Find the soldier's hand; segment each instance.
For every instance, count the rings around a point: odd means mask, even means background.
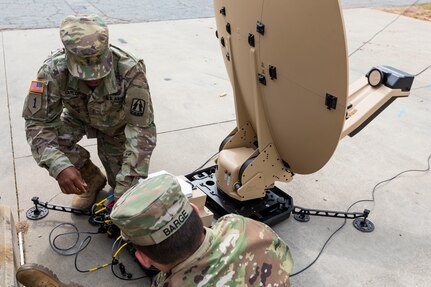
[[[86,192],[87,190],[87,185],[80,175],[80,173],[75,167],[71,166],[61,171],[57,178],[58,183],[63,193],[68,194],[82,194]]]

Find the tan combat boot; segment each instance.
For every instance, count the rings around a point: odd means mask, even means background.
[[[68,284],[61,282],[55,274],[50,270],[44,266],[32,263],[21,265],[17,271],[16,276],[17,280],[22,284],[27,287],[83,287],[83,286],[72,282]]]
[[[74,195],[71,206],[74,208],[78,208],[85,209],[90,208],[94,204],[97,195],[99,191],[103,189],[106,184],[106,178],[99,168],[92,163],[91,160],[88,160],[83,167],[79,169],[81,176],[87,185],[87,192],[83,194],[79,195]]]

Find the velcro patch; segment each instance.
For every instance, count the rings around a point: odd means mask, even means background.
[[[45,85],[46,84],[42,81],[33,80],[31,83],[29,90],[30,93],[38,93],[42,94],[44,91]]]

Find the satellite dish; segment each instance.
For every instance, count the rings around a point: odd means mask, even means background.
[[[267,128],[275,146],[283,161],[287,163],[291,171],[301,174],[313,173],[323,167],[331,157],[339,141],[345,120],[348,90],[348,66],[343,19],[338,0],[327,0],[323,1],[307,0],[296,1],[292,0],[277,1],[247,0],[224,1],[215,0],[218,36],[221,43],[223,56],[234,91],[238,126],[249,121],[255,130],[257,125],[256,102],[252,99],[255,79],[259,80],[258,91],[266,120]]]

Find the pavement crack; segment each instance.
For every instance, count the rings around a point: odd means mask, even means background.
[[[70,3],[66,0],[64,0],[64,2],[74,13],[75,15],[77,12]]]
[[[418,3],[420,1],[418,0],[417,0],[414,2],[409,6],[401,13],[398,15],[381,29],[374,34],[371,38],[366,41],[351,53],[350,53],[348,57],[350,57],[356,53],[357,51],[361,50],[364,46],[368,44],[375,38],[389,27],[394,23],[402,16],[412,7]]]
[[[188,8],[191,6],[183,1],[178,1],[178,4],[184,7]]]
[[[87,3],[93,7],[95,9],[100,12],[100,14],[104,16],[106,18],[114,20],[115,23],[115,20],[120,22],[123,23],[130,23],[131,21],[129,20],[120,18],[107,15],[103,10],[99,9],[96,5],[91,2],[87,1]]]
[[[10,141],[12,154],[12,163],[14,179],[15,192],[17,208],[18,217],[18,221],[20,221],[20,208],[18,190],[17,184],[16,169],[15,155],[14,146],[13,135],[12,124],[10,108],[10,101],[9,94],[8,81],[7,74],[6,55],[4,43],[5,43],[4,38],[4,34],[5,33],[1,32],[2,53],[3,59],[4,73],[5,85],[6,95],[7,105],[7,109],[9,124]]]

